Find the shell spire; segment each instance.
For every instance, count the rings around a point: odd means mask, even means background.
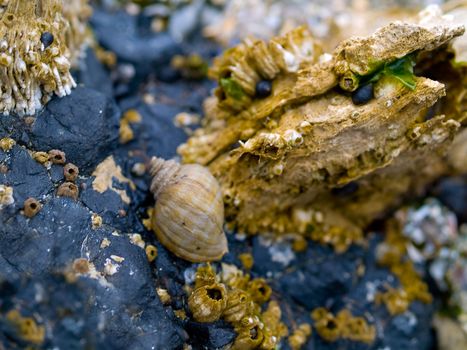
[[[176,179],[181,167],[182,166],[173,160],[165,160],[161,158],[153,157],[151,163],[150,173],[153,179],[152,180],[150,189],[156,199],[161,190],[167,186],[171,183]]]

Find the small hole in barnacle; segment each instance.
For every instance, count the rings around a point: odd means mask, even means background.
[[[256,326],[251,329],[250,330],[250,338],[253,339],[257,339],[258,335],[258,326]]]
[[[207,292],[208,297],[212,299],[217,301],[222,299],[222,292],[217,288],[210,288],[206,290]]]

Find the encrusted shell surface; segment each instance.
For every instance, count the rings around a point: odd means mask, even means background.
[[[151,173],[154,178],[151,185],[151,190],[155,196],[156,202],[152,226],[160,242],[173,253],[181,258],[193,262],[204,262],[218,260],[228,251],[226,236],[223,231],[224,209],[222,196],[218,182],[205,167],[193,164],[187,165],[180,165],[174,161],[167,161],[157,158],[153,158]]]
[[[188,303],[191,311],[195,320],[199,322],[214,322],[220,318],[226,306],[227,300],[227,292],[225,286],[220,283],[214,283],[214,284],[198,288],[189,296]]]

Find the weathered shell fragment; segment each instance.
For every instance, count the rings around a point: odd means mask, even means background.
[[[216,93],[206,100],[204,127],[195,131],[194,135],[178,150],[185,162],[208,165],[221,184],[226,206],[226,215],[239,229],[253,233],[260,231],[299,232],[332,244],[339,250],[343,250],[359,237],[362,228],[400,200],[402,195],[421,192],[426,185],[448,169],[442,156],[460,127],[461,115],[437,103],[442,97],[455,98],[445,89],[453,87],[425,77],[432,77],[428,55],[432,51],[441,57],[451,39],[463,34],[465,27],[453,23],[438,11],[432,10],[417,23],[395,22],[380,29],[368,37],[351,38],[341,43],[332,54],[321,54],[319,46],[304,28],[300,28],[281,38],[272,39],[269,43],[248,41],[226,52],[222,58],[218,58],[210,74],[220,82]],[[298,69],[287,69],[282,57],[265,50],[278,41],[296,45],[297,51],[290,51],[298,64]],[[363,84],[373,84],[376,96],[363,105],[354,105],[349,92],[337,89],[338,84],[351,91]],[[252,87],[260,79],[272,80],[272,94],[265,98],[256,98]],[[413,66],[419,62],[421,76],[413,75]],[[459,77],[459,71],[452,68],[453,76]],[[426,118],[431,110],[435,115]]]

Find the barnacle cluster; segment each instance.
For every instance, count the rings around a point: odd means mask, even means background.
[[[86,20],[90,13],[90,8],[85,0],[75,0],[62,2],[61,0],[24,1],[20,0],[9,0],[3,2],[2,12],[0,16],[0,79],[1,83],[0,112],[7,114],[12,112],[22,115],[32,115],[55,94],[60,97],[70,94],[72,88],[76,85],[70,73],[71,64],[76,62],[86,35]]]
[[[315,323],[315,327],[318,334],[324,339],[329,342],[333,342],[339,339],[348,339],[354,341],[364,342],[370,344],[374,342],[376,335],[376,330],[374,326],[368,324],[365,318],[361,317],[356,317],[351,314],[349,310],[345,309],[342,310],[335,315],[326,309],[324,308],[318,308],[313,311],[311,315]]]
[[[216,90],[205,102],[205,118],[202,126],[178,150],[184,162],[206,164],[220,183],[224,197],[227,221],[239,231],[251,233],[272,231],[278,233],[297,232],[318,241],[331,244],[339,251],[344,251],[351,243],[361,240],[363,228],[390,208],[398,204],[404,195],[420,193],[427,185],[450,168],[443,157],[465,118],[465,107],[456,112],[443,101],[462,100],[467,87],[459,83],[464,73],[462,66],[453,63],[450,41],[464,33],[464,27],[442,14],[438,7],[430,7],[411,22],[394,22],[379,29],[370,36],[350,38],[340,43],[332,53],[325,53],[320,44],[305,27],[300,27],[284,35],[267,41],[247,39],[241,44],[228,50],[216,60],[209,73],[218,83]],[[426,60],[429,55],[439,57],[439,61],[451,71],[450,80],[434,78],[434,60]]]
[[[422,279],[419,273],[417,272],[413,263],[408,256],[407,249],[409,241],[402,233],[402,229],[398,220],[389,220],[386,225],[385,240],[377,248],[377,260],[380,265],[388,268],[399,280],[400,286],[396,288],[392,287],[388,287],[386,291],[381,293],[377,293],[375,299],[377,303],[384,303],[391,314],[399,314],[405,312],[413,301],[417,300],[426,303],[432,303],[432,296],[429,291],[427,285]]]
[[[288,334],[287,328],[281,321],[281,310],[279,305],[275,300],[270,301],[271,291],[265,280],[260,278],[254,279],[234,267],[223,264],[223,271],[218,277],[212,266],[208,264],[198,268],[195,278],[195,283],[189,298],[188,304],[194,319],[200,322],[212,322],[221,318],[233,325],[238,334],[231,348],[236,349],[275,349],[281,338]],[[267,308],[262,312],[262,306],[269,301]]]

